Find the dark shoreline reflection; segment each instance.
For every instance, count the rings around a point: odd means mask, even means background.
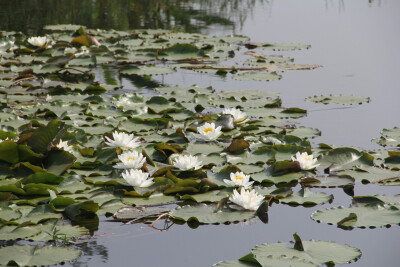
[[[145,1],[135,0],[123,0],[119,1],[107,0],[84,1],[78,0],[32,0],[28,1],[18,0],[13,1],[5,0],[0,0],[0,30],[11,31],[20,31],[29,35],[42,35],[44,25],[61,24],[76,24],[94,28],[124,30],[143,28],[177,29],[189,32],[200,32],[212,25],[220,27],[225,31],[234,31],[236,26],[242,26],[247,16],[253,12],[254,7],[257,2],[262,2],[266,0],[221,0],[217,1],[207,0],[149,0]]]

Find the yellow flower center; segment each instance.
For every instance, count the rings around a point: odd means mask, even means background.
[[[239,180],[243,180],[243,177],[241,176],[236,176],[236,178],[234,179]]]
[[[204,129],[204,133],[206,134],[210,132],[213,132],[213,128],[209,127]]]
[[[135,161],[135,157],[131,156],[132,157],[128,157],[127,160],[128,162],[132,160],[133,161]]]

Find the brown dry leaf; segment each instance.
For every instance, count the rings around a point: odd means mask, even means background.
[[[259,58],[263,58],[268,57],[268,55],[256,52],[250,51],[248,51],[244,54],[249,55]]]
[[[102,45],[98,42],[98,40],[92,36],[88,35],[82,35],[75,37],[71,42],[71,43],[78,44],[89,47],[89,46],[93,45],[98,46]]]

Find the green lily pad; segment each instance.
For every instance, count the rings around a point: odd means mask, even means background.
[[[120,220],[126,221],[129,220],[131,221],[144,219],[149,218],[156,217],[162,213],[168,212],[171,208],[166,206],[165,207],[161,206],[159,207],[139,207],[141,208],[135,207],[124,207],[119,209],[113,216],[115,219]]]
[[[353,260],[357,260],[361,255],[361,251],[359,249],[351,247],[347,245],[341,245],[334,242],[318,241],[302,241],[296,232],[294,235],[295,242],[288,243],[264,244],[254,247],[250,253],[244,256],[237,261],[226,261],[218,263],[212,266],[217,266],[221,267],[225,266],[252,267],[260,266],[277,267],[288,267],[292,266],[307,267],[314,267],[324,265],[330,266],[330,265],[347,263]]]
[[[21,218],[22,214],[21,212],[15,209],[9,207],[5,205],[1,205],[0,208],[0,219],[3,220],[8,221],[15,220]]]
[[[296,262],[300,262],[300,266],[302,265],[306,266],[307,262],[311,266],[319,266],[323,264],[343,264],[349,262],[349,261],[358,259],[361,255],[360,249],[353,248],[347,245],[341,245],[334,242],[318,241],[301,241],[303,250],[298,250],[294,248],[290,248],[291,244],[286,243],[270,244],[265,244],[255,247],[252,251],[252,253],[259,263],[263,266],[283,266],[281,265],[269,265],[271,258],[276,260],[282,258],[285,260],[293,260],[292,266],[298,266]]]
[[[302,172],[295,172],[279,175],[272,175],[272,170],[273,169],[269,168],[267,170],[263,172],[257,173],[251,175],[252,179],[260,183],[266,183],[281,184],[297,182],[300,178],[306,175]]]
[[[333,199],[333,195],[327,195],[326,193],[320,192],[319,193],[313,192],[309,189],[307,188],[303,188],[299,191],[294,193],[288,197],[280,199],[280,202],[286,204],[293,206],[303,205],[304,206],[314,206],[320,204],[326,203],[327,202],[331,202]]]
[[[359,165],[366,165],[373,166],[373,158],[369,153],[361,152],[352,148],[344,147],[342,148],[338,148],[332,149],[318,158],[318,163],[320,163],[323,168],[327,167],[329,172],[331,172],[349,169]]]
[[[359,167],[352,170],[346,170],[342,172],[339,173],[342,175],[346,175],[354,178],[355,180],[360,181],[363,183],[373,183],[384,182],[386,181],[400,179],[400,171],[392,171],[392,170],[375,167],[369,166],[359,166]]]
[[[278,80],[282,78],[282,76],[275,73],[255,72],[245,72],[245,73],[233,75],[233,79],[237,80],[246,81],[254,80],[255,81],[269,81]]]
[[[379,138],[372,139],[372,141],[377,143],[382,146],[400,147],[400,129],[399,127],[395,127],[391,129],[383,129],[381,132],[381,137]]]
[[[222,190],[215,190],[200,194],[190,195],[184,195],[180,197],[180,199],[185,200],[191,200],[199,203],[202,202],[209,202],[207,203],[214,202],[218,202],[224,198],[225,198],[231,194],[232,194],[233,190],[231,189],[224,189]]]
[[[326,176],[307,177],[300,179],[300,181],[301,185],[306,187],[323,188],[328,188],[345,187],[350,186],[354,187],[355,179],[351,177],[345,176],[347,175],[339,176],[335,176],[332,175],[324,177]]]
[[[21,246],[17,245],[0,248],[0,265],[6,265],[33,266],[53,265],[66,262],[71,261],[80,257],[81,253],[78,249],[67,247],[61,247],[51,246],[43,247],[27,245]]]
[[[248,46],[255,47],[265,49],[270,49],[276,51],[295,50],[309,49],[311,46],[312,45],[298,44],[280,44],[262,43],[250,43],[245,46]]]
[[[255,213],[251,211],[235,211],[226,209],[222,209],[215,213],[216,205],[210,205],[200,204],[196,206],[185,206],[176,208],[170,211],[169,214],[173,219],[190,222],[193,221],[205,224],[219,224],[223,223],[244,221],[249,219],[255,216]]]
[[[16,222],[20,224],[24,223],[29,222],[33,224],[37,224],[41,222],[43,222],[50,219],[58,219],[62,218],[62,214],[58,213],[56,213],[50,205],[46,204],[42,204],[34,208],[30,207],[22,206],[18,206],[18,210],[22,212],[23,216],[14,222]]]
[[[207,155],[212,153],[221,152],[223,151],[224,147],[218,144],[208,142],[210,143],[191,143],[187,146],[186,150],[189,154],[194,155],[203,154]]]
[[[171,203],[175,203],[178,199],[174,196],[168,196],[161,194],[153,194],[147,198],[139,197],[124,197],[120,200],[125,204],[127,205],[144,206],[148,206],[164,204]]]
[[[322,222],[336,225],[339,227],[347,229],[350,228],[373,228],[387,226],[393,224],[400,224],[400,211],[398,206],[386,205],[367,205],[365,206],[361,205],[359,206],[352,206],[348,208],[342,206],[330,208],[323,210],[318,210],[314,212],[311,216],[312,219],[318,222]]]
[[[5,225],[0,228],[0,240],[10,240],[23,239],[27,239],[37,235],[42,231],[35,226],[26,226],[22,227],[11,225]]]
[[[369,103],[371,98],[367,97],[360,97],[351,95],[347,96],[345,95],[341,95],[333,96],[335,95],[324,96],[320,95],[322,96],[315,96],[306,98],[306,100],[311,102],[327,104],[331,103],[345,105],[351,105],[356,104]]]
[[[321,136],[321,131],[317,129],[313,128],[305,127],[301,126],[294,129],[289,129],[288,128],[287,133],[304,139],[309,138],[314,138],[318,136]]]

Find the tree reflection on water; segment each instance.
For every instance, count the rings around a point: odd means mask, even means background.
[[[18,0],[11,1],[7,0],[0,0],[0,30],[20,31],[30,35],[37,35],[42,33],[43,26],[54,24],[75,24],[84,25],[91,28],[126,30],[141,28],[151,28],[174,29],[190,32],[204,32],[209,26],[220,27],[224,30],[235,30],[236,25],[240,27],[251,12],[257,2],[265,2],[265,0],[168,0],[149,0],[145,1],[133,0],[122,0],[118,1],[108,0],[98,0],[90,1],[72,0],[68,1],[58,0],[32,0],[28,1]]]

